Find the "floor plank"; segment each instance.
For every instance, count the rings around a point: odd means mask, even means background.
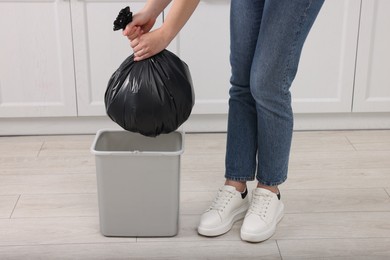
[[[85,259],[165,259],[169,260],[174,259],[230,259],[234,260],[238,259],[259,259],[272,260],[281,259],[277,246],[275,241],[270,241],[260,244],[253,244],[237,241],[232,242],[228,241],[216,241],[212,243],[205,241],[199,241],[197,242],[184,242],[172,243],[168,242],[138,243],[81,244],[24,246],[6,247],[0,247],[0,258],[9,260],[13,259],[17,260],[22,259],[57,259],[62,260]]]
[[[215,154],[214,153],[211,157],[209,154],[205,154],[201,153],[203,154],[190,155],[192,154],[184,154],[182,157],[182,170],[185,171],[193,172],[212,171],[218,170],[219,171],[224,172],[225,159],[225,155],[223,153]]]
[[[213,154],[220,154],[224,155],[226,147],[226,133],[213,133],[211,134],[186,134],[185,136],[184,155]]]
[[[70,194],[38,194],[32,195],[26,194],[22,194],[12,215],[12,218],[45,217],[75,217],[98,216],[98,208],[97,195],[96,193],[88,194]]]
[[[390,212],[390,198],[384,189],[376,188],[371,189],[332,189],[310,190],[283,190],[282,193],[283,200],[286,207],[285,212],[288,213],[309,213],[332,212],[367,212],[372,211],[377,212],[382,211],[386,211]]]
[[[0,195],[29,194],[40,194],[44,193],[47,194],[70,193],[96,193],[96,176],[92,174],[63,175],[57,174],[59,175],[0,175]]]
[[[31,218],[9,219],[0,219],[0,229],[2,233],[0,237],[0,248],[3,246],[30,245],[55,244],[95,243],[100,243],[104,242],[108,243],[113,242],[135,242],[136,238],[121,238],[105,237],[100,234],[98,217],[64,217],[60,218]]]
[[[13,142],[9,140],[5,141],[4,140],[0,142],[0,158],[5,158],[17,156],[20,157],[20,156],[27,157],[34,157],[38,156],[38,154],[43,144],[43,142],[39,141],[33,141],[33,140],[26,142]],[[2,139],[1,137],[0,140]]]
[[[351,131],[346,133],[346,136],[351,143],[357,150],[362,151],[390,151],[390,131],[386,130],[374,130],[372,131]]]
[[[362,169],[357,168],[353,169],[324,169],[310,170],[304,169],[290,169],[287,180],[281,187],[285,189],[327,189],[350,188],[385,188],[389,182],[390,184],[390,168],[384,168]]]
[[[390,212],[339,212],[333,213],[311,213],[285,214],[284,218],[279,224],[273,239],[308,239],[331,238],[390,238]]]
[[[192,191],[186,192],[182,191],[180,195],[181,196],[180,201],[180,210],[181,214],[191,215],[199,215],[203,213],[211,204],[211,202],[214,198],[217,192],[218,191],[210,192],[190,192]]]
[[[95,162],[93,156],[46,156],[34,157],[16,156],[18,157],[12,156],[14,157],[0,157],[0,175],[40,175],[47,174],[51,175],[56,174],[84,174],[95,173]]]
[[[296,151],[291,153],[289,169],[310,170],[333,169],[365,169],[386,168],[390,168],[390,152],[390,151],[360,151],[342,152],[338,151],[330,152],[317,152],[313,151],[307,152]]]
[[[390,238],[364,238],[362,239],[312,239],[290,240],[278,240],[278,245],[284,260],[315,259],[359,259],[363,260],[370,259],[384,260],[390,258]]]
[[[319,152],[323,152],[330,151],[328,152],[341,151],[346,152],[355,150],[353,146],[346,137],[344,132],[340,132],[334,131],[335,132],[327,131],[326,132],[320,131],[315,131],[313,132],[294,132],[293,135],[291,150],[292,152],[301,151],[306,151],[311,152],[315,151]]]
[[[81,140],[51,140],[45,141],[39,153],[39,156],[92,156],[90,149],[92,142],[91,137],[87,136]]]
[[[0,218],[10,218],[15,206],[17,201],[18,201],[19,195],[10,195],[6,196],[0,196]]]

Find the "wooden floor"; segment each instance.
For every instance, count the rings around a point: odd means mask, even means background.
[[[186,134],[186,152],[182,155],[180,232],[174,238],[110,238],[102,236],[99,232],[96,179],[94,157],[88,152],[94,136],[46,136],[24,137],[0,137],[0,259],[371,259],[390,259],[390,131],[336,131],[332,132],[295,132],[290,162],[289,179],[280,187],[286,207],[286,213],[274,236],[266,242],[255,244],[240,241],[239,232],[241,222],[237,222],[229,233],[215,238],[207,238],[197,235],[196,230],[200,214],[207,208],[216,191],[223,183],[224,164],[225,134]]]

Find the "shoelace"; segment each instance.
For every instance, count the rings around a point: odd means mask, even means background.
[[[253,194],[251,205],[248,211],[248,213],[252,213],[258,215],[263,219],[265,219],[269,206],[271,202],[272,196],[268,194]]]
[[[220,188],[216,197],[213,201],[211,206],[210,206],[209,210],[212,210],[223,211],[226,206],[231,199],[234,195],[234,193],[226,190],[221,189]]]

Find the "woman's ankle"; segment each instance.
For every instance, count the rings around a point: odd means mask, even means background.
[[[225,182],[225,185],[227,185],[235,187],[237,191],[242,192],[244,192],[246,188],[246,182],[244,181],[240,181],[228,180],[228,178]]]
[[[257,188],[261,188],[269,190],[274,193],[276,194],[280,193],[279,192],[278,186],[269,186],[259,183],[257,184]]]

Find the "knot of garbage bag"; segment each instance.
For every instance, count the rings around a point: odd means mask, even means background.
[[[132,12],[130,12],[130,8],[131,7],[127,6],[120,11],[116,19],[113,24],[114,24],[113,30],[116,31],[121,29],[125,29],[128,23],[129,24],[132,20]]]

